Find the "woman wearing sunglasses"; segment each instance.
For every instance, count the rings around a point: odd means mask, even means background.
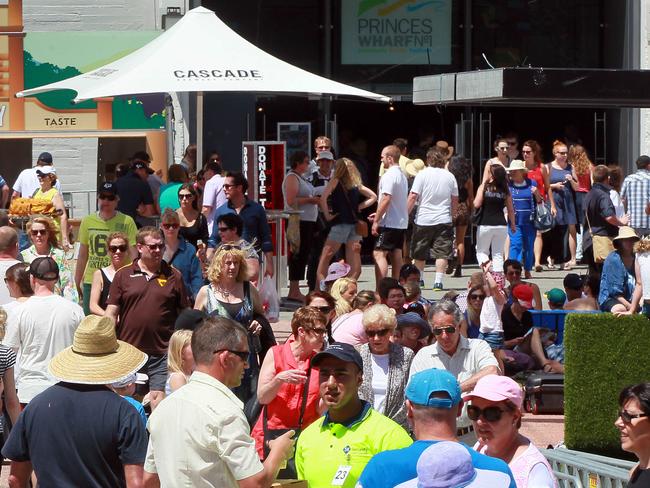
[[[518,488],[557,488],[557,481],[548,462],[541,452],[534,446],[530,440],[519,433],[521,427],[523,392],[520,386],[513,380],[505,376],[487,375],[479,379],[472,393],[464,397],[464,401],[470,401],[466,413],[472,421],[478,441],[474,448],[481,453],[504,460],[510,467]]]
[[[121,232],[115,232],[108,235],[107,242],[108,254],[110,258],[110,263],[108,266],[95,270],[93,277],[91,288],[89,305],[90,313],[101,316],[104,315],[107,304],[108,296],[111,284],[117,270],[131,262],[131,257],[129,251],[129,241],[127,235]]]
[[[71,264],[67,258],[65,252],[59,244],[58,233],[54,220],[50,217],[42,216],[33,216],[27,224],[27,233],[32,243],[30,247],[21,252],[23,262],[28,264],[38,257],[51,257],[57,264],[59,268],[59,281],[55,284],[54,293],[59,295],[76,303],[79,303],[79,294],[76,288]]]
[[[378,304],[370,307],[364,311],[362,321],[365,332],[368,338],[368,343],[363,345],[358,349],[363,361],[363,382],[359,390],[359,397],[369,402],[375,410],[392,419],[406,429],[410,428],[406,419],[405,390],[409,377],[409,370],[414,354],[412,350],[391,342],[390,339],[397,324],[395,312],[386,305]]]
[[[336,315],[335,304],[335,300],[329,293],[319,290],[315,290],[308,293],[305,300],[306,305],[312,307],[316,308],[325,315],[327,320],[326,327],[328,332],[327,337],[327,344],[330,344],[334,342],[332,335],[332,322]]]
[[[168,182],[160,187],[159,194],[159,206],[162,212],[166,208],[171,208],[172,210],[176,210],[180,207],[178,193],[179,189],[183,184],[188,182],[189,180],[188,174],[183,166],[179,164],[174,164],[169,167],[167,176]]]
[[[180,228],[179,233],[188,243],[192,244],[195,248],[199,249],[198,241],[207,242],[209,236],[207,222],[205,217],[198,209],[198,196],[196,191],[191,183],[183,183],[178,189],[178,200],[180,205],[176,211],[180,220]]]
[[[619,398],[619,415],[615,422],[615,426],[620,431],[621,447],[624,451],[634,453],[640,462],[633,468],[628,485],[629,488],[637,488],[650,486],[650,383],[641,383],[624,388],[621,392]]]

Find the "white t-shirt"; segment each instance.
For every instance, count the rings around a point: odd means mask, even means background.
[[[639,266],[642,289],[642,300],[650,300],[650,252],[638,253],[636,259]]]
[[[452,196],[458,197],[458,189],[456,180],[452,174],[446,170],[441,168],[436,168],[428,167],[416,175],[410,192],[418,194],[418,207],[415,219],[416,224],[422,226],[429,226],[448,223],[452,223],[451,208],[451,200]]]
[[[617,219],[622,219],[625,214],[625,210],[620,194],[614,189],[610,189],[610,199],[615,209]]]
[[[9,291],[7,285],[4,281],[7,269],[15,264],[19,263],[20,261],[13,259],[6,260],[0,260],[0,306],[13,301],[13,298],[10,297]]]
[[[58,295],[32,296],[17,308],[15,318],[17,326],[7,328],[4,344],[19,351],[20,355],[20,371],[16,378],[16,385],[20,402],[27,403],[37,395],[56,382],[55,378],[51,376],[48,370],[48,365],[51,359],[59,352],[72,344],[74,333],[84,316],[83,309],[78,305]]]
[[[372,387],[374,395],[374,403],[373,408],[380,413],[384,414],[385,407],[386,395],[388,384],[389,358],[389,354],[379,355],[371,354],[372,376]]]
[[[380,222],[380,226],[395,229],[406,229],[408,226],[408,212],[407,208],[408,188],[408,184],[406,178],[400,169],[398,165],[392,165],[382,176],[379,183],[378,192],[379,204],[386,194],[391,196],[391,200],[387,210]]]
[[[227,199],[223,190],[224,178],[220,175],[216,174],[206,182],[203,195],[203,206],[207,206],[211,207],[210,211],[207,217],[207,222],[209,234],[211,236],[214,222],[214,217],[217,208],[226,203]]]
[[[26,169],[21,172],[13,186],[13,190],[20,193],[21,197],[27,198],[31,198],[34,193],[40,188],[40,186],[36,172],[40,167],[35,167]],[[58,177],[54,186],[61,193],[61,184]]]
[[[498,304],[493,296],[487,296],[484,301],[480,314],[480,326],[479,331],[484,334],[491,333],[503,333],[503,327],[501,319],[501,313],[503,309],[503,305]]]

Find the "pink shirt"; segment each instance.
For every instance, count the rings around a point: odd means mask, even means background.
[[[342,315],[335,320],[332,325],[332,335],[335,341],[349,344],[354,346],[358,346],[368,342],[368,338],[362,324],[363,313],[357,311]]]

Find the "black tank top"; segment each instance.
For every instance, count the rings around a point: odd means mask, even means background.
[[[489,226],[506,226],[507,224],[504,215],[504,210],[507,194],[489,187],[486,187],[484,191],[483,208],[483,213],[480,225]]]
[[[628,488],[645,488],[650,487],[650,470],[637,468],[634,472],[628,484]]]

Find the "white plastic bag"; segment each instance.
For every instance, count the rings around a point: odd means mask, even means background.
[[[269,322],[273,323],[279,321],[280,309],[280,299],[273,279],[268,276],[264,276],[261,286],[259,290],[259,295],[263,305],[265,315]]]

